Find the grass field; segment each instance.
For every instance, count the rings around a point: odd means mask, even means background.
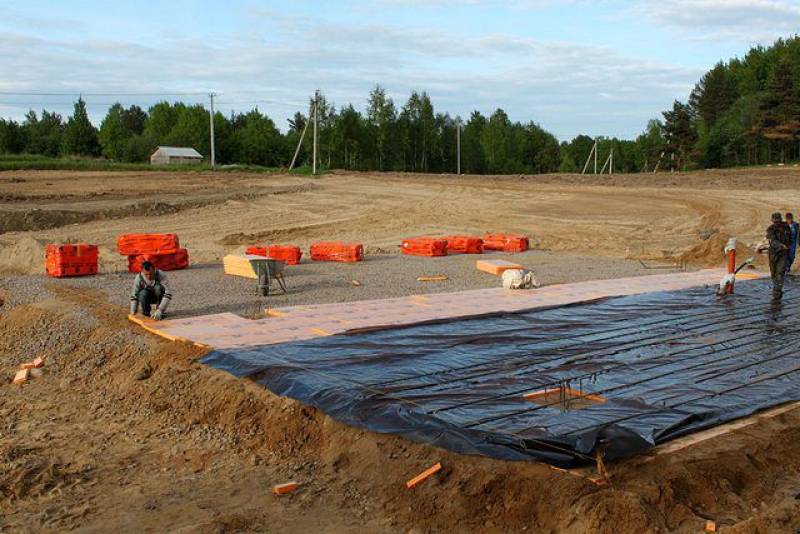
[[[19,154],[0,155],[0,171],[31,170],[117,171],[123,170],[130,171],[174,171],[179,172],[206,171],[212,169],[207,163],[197,164],[169,165],[152,165],[148,163],[120,163],[98,158],[54,158],[41,155]],[[294,174],[302,175],[311,174],[311,167],[305,166],[298,167],[290,171],[284,168],[268,167],[253,165],[240,165],[219,165],[213,168],[219,171],[244,171],[252,173],[267,173],[290,172]]]

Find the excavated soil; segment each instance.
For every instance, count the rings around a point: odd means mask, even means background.
[[[343,532],[471,531],[480,532],[699,532],[710,518],[727,532],[796,532],[800,527],[800,409],[675,453],[638,458],[611,465],[612,482],[604,486],[533,463],[505,462],[462,456],[392,436],[369,433],[341,425],[316,410],[271,394],[258,386],[195,363],[203,351],[190,345],[165,341],[133,328],[97,290],[51,285],[22,301],[6,302],[0,309],[0,353],[6,378],[0,390],[0,528],[15,531],[66,530],[177,530],[210,532],[300,530]],[[40,354],[47,357],[44,373],[21,387],[9,384],[16,366]],[[404,482],[438,461],[443,470],[411,491]],[[301,482],[300,490],[284,498],[271,495],[271,485],[291,480]]]

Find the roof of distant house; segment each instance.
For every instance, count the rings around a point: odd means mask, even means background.
[[[169,156],[176,157],[202,158],[203,156],[193,148],[185,147],[178,147],[160,146],[156,148],[156,152],[160,151],[164,153]]]

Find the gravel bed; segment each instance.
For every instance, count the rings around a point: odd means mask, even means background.
[[[472,289],[500,287],[500,278],[478,271],[475,266],[476,260],[494,258],[514,261],[534,270],[540,284],[545,285],[601,279],[608,279],[671,272],[676,271],[647,269],[637,261],[586,256],[570,253],[535,250],[517,254],[454,255],[434,258],[417,257],[398,254],[376,254],[367,256],[366,261],[355,264],[303,261],[299,265],[287,267],[285,272],[288,291],[285,295],[273,284],[274,293],[267,297],[257,295],[255,280],[225,275],[220,264],[196,265],[187,270],[168,272],[175,298],[169,315],[173,317],[229,312],[248,317],[261,317],[266,306],[272,307],[388,298],[427,293],[451,292]],[[14,276],[0,279],[0,288],[5,289],[8,306],[50,297],[44,286],[50,283],[105,290],[111,302],[119,302],[122,311],[127,310],[133,275],[126,272],[112,272],[91,277],[53,280],[43,276]],[[449,280],[438,282],[418,282],[417,277],[447,276]],[[361,285],[355,287],[353,280],[359,281]]]

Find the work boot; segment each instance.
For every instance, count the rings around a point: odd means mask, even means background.
[[[776,300],[781,300],[782,298],[783,292],[781,291],[776,291],[778,290],[774,291],[773,292],[773,299]]]

